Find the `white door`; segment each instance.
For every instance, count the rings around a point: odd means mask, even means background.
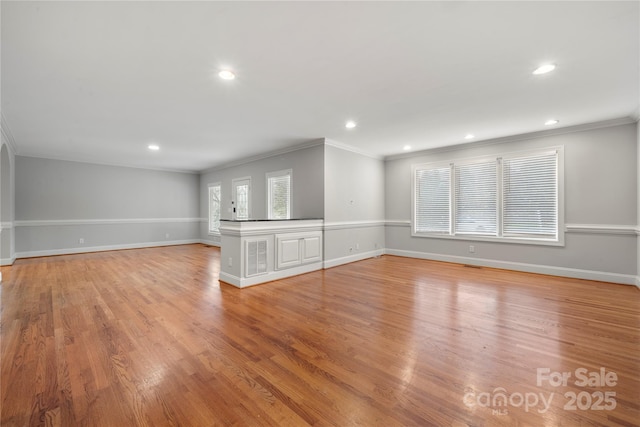
[[[251,196],[251,177],[233,179],[233,197],[232,201],[233,209],[233,217],[237,220],[248,220],[251,216],[250,204]]]

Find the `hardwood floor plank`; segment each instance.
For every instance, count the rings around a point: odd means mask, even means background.
[[[179,246],[19,260],[11,267],[2,267],[0,357],[1,425],[102,426],[300,426],[304,425],[333,426],[640,426],[640,291],[634,287],[522,273],[389,256],[384,256],[241,290],[218,282],[220,250],[202,245]],[[616,373],[615,385],[576,385],[580,368],[591,375],[604,371]],[[590,405],[604,392],[613,393],[616,406],[612,410],[592,409]],[[571,375],[566,384],[552,384],[548,376],[539,382],[538,368]],[[504,405],[492,405],[501,394],[513,399]]]

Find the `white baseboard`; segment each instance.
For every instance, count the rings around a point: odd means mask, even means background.
[[[327,260],[323,261],[323,268],[326,269],[349,263],[371,258],[382,255],[386,252],[382,249],[378,249],[378,250],[359,253],[351,255],[344,257]]]
[[[98,252],[118,250],[129,249],[136,249],[156,247],[180,245],[200,243],[201,239],[190,239],[186,240],[179,240],[169,241],[151,242],[127,244],[86,247],[67,248],[48,250],[36,251],[20,252],[16,253],[16,258],[28,258],[50,256],[76,254],[94,252]]]
[[[216,241],[207,239],[200,239],[200,241],[199,242],[206,245],[220,247],[221,245],[220,241]]]
[[[14,257],[8,258],[0,258],[0,266],[8,266],[13,265],[17,257],[15,255]]]
[[[386,249],[385,253],[391,255],[456,263],[512,270],[533,273],[550,275],[614,283],[632,285],[637,284],[639,278],[633,275],[627,275],[623,274],[570,268],[522,263],[476,258],[411,251],[391,249]]]
[[[239,288],[243,288],[282,279],[323,269],[322,262],[315,262],[317,263],[308,264],[283,270],[271,271],[267,273],[247,278],[243,278],[227,273],[221,271],[219,274],[219,280],[227,283]]]
[[[640,276],[580,269],[494,260],[430,253],[392,249],[380,249],[373,251],[365,252],[285,270],[276,271],[263,275],[243,279],[221,272],[219,279],[238,287],[245,287],[280,279],[321,269],[326,269],[386,254],[407,257],[481,266],[534,273],[631,285],[635,285],[640,288]],[[114,245],[21,252],[16,253],[13,258],[0,258],[0,265],[5,266],[12,265],[16,259],[95,252],[129,249],[135,249],[200,243],[218,247],[220,243],[205,239],[190,239],[188,240],[180,240]]]

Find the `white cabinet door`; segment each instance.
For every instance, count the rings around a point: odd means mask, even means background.
[[[278,248],[277,255],[277,268],[280,269],[296,266],[301,264],[301,260],[300,239],[295,237],[291,238],[284,236],[278,236],[276,239]]]
[[[321,241],[322,240],[320,235],[312,236],[302,239],[302,253],[301,262],[304,263],[313,262],[322,260]]]
[[[317,262],[322,260],[322,232],[309,232],[303,233],[279,234],[275,236],[276,248],[276,270],[285,269],[308,263]]]

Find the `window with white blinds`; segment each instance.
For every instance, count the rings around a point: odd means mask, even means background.
[[[562,147],[541,151],[510,154],[443,163],[415,165],[413,169],[413,234],[417,236],[432,236],[483,239],[502,239],[512,241],[536,241],[551,244],[560,242],[560,159]]]
[[[415,173],[415,229],[418,232],[433,233],[450,233],[451,229],[451,199],[450,195],[451,177],[451,166],[424,169],[418,169]]]
[[[461,234],[497,235],[497,175],[496,160],[475,163],[455,165],[455,232]]]
[[[267,205],[268,219],[290,219],[291,191],[291,170],[287,170],[285,171],[281,171],[269,173],[267,175]]]
[[[507,158],[503,159],[503,235],[508,236],[514,236],[556,238],[558,229],[558,179],[557,175],[558,165],[558,157],[555,151],[537,155]]]
[[[219,233],[220,220],[221,212],[221,185],[218,183],[214,184],[210,184],[208,188],[209,208],[209,233]]]

